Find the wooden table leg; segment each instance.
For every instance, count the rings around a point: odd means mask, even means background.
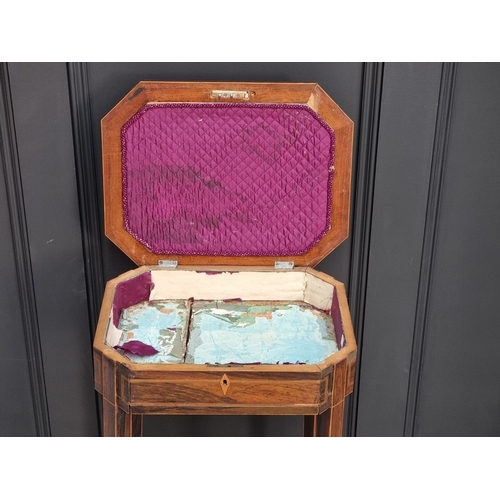
[[[343,430],[344,406],[344,401],[341,401],[340,403],[318,415],[304,416],[304,437],[341,437]]]
[[[303,423],[303,433],[304,437],[314,437],[315,417],[316,416],[310,415],[306,415],[302,418],[304,418]]]
[[[118,404],[119,396],[123,383],[118,370],[117,365],[114,361],[96,354],[94,358],[96,387],[102,395],[103,429],[103,435],[106,437],[116,436],[141,437],[143,430],[143,416],[140,414],[133,414],[125,412]]]
[[[139,414],[135,414],[127,413],[118,406],[114,405],[103,398],[103,433],[105,437],[141,437],[143,429],[143,416]]]
[[[342,437],[343,433],[344,409],[344,399],[342,401],[335,405],[331,410],[330,436]]]
[[[304,416],[304,436],[311,437],[329,436],[336,437],[342,436],[343,429],[344,409],[344,403],[346,394],[347,372],[347,361],[345,358],[334,367],[333,377],[332,400],[332,406],[322,413],[318,415],[308,416]]]

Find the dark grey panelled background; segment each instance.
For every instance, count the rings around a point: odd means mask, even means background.
[[[317,267],[346,283],[360,350],[356,386],[346,408],[346,435],[366,436],[439,435],[500,435],[500,394],[496,386],[500,368],[499,312],[500,188],[500,64],[377,63],[87,63],[12,63],[0,65],[0,229],[4,235],[0,249],[0,343],[0,435],[90,436],[99,434],[99,401],[92,388],[91,343],[104,283],[135,265],[103,236],[100,146],[100,120],[139,80],[317,81],[356,123],[351,237]],[[146,417],[144,435],[276,435],[301,435],[301,417],[195,417]]]
[[[45,430],[55,436],[90,435],[97,433],[96,398],[88,381],[92,376],[91,353],[89,347],[91,339],[87,309],[87,295],[83,264],[81,235],[68,95],[66,64],[8,64],[8,75],[18,158],[17,168],[22,186],[23,208],[28,241],[24,251],[30,256],[29,287],[35,299],[25,307],[35,315],[36,327],[31,328],[35,343],[40,346],[43,363],[43,372],[31,374],[44,388],[49,424],[45,424]],[[10,331],[1,334],[11,336]],[[10,375],[16,377],[16,371]]]
[[[447,155],[445,160],[435,240],[435,249],[425,336],[424,354],[415,431],[419,435],[466,435],[483,436],[500,435],[500,239],[500,64],[459,64],[457,69]]]
[[[412,344],[428,189],[441,70],[441,64],[385,64],[384,72],[373,200],[371,233],[366,290],[366,305],[364,321],[362,362],[360,366],[357,435],[402,435],[405,419]]]
[[[36,319],[30,308],[33,304],[35,298],[31,292],[31,277],[30,260],[27,250],[26,222],[24,218],[22,192],[20,179],[7,69],[3,63],[0,67],[0,162],[2,168],[0,172],[0,231],[3,236],[0,248],[0,268],[1,272],[0,301],[1,339],[0,362],[0,428],[2,435],[34,436],[38,434],[45,436],[48,432],[45,398],[44,383],[37,384],[37,375],[42,373],[41,365],[35,371],[29,369],[42,359],[37,354],[39,350],[32,342],[38,339]],[[39,411],[35,419],[35,405]]]

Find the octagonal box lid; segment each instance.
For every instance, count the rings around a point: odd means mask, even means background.
[[[275,261],[293,261],[296,266],[314,266],[348,237],[353,131],[353,123],[330,97],[315,83],[140,82],[102,119],[103,168],[106,235],[138,265],[155,265],[161,260],[175,260],[184,265],[274,265]]]

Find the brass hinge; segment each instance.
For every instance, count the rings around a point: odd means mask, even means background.
[[[158,266],[165,268],[176,268],[178,265],[178,261],[176,260],[158,260]]]
[[[292,261],[275,261],[275,266],[274,264],[275,269],[293,269],[294,267],[294,262]]]

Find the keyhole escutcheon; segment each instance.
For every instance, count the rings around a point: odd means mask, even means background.
[[[228,376],[225,374],[224,374],[220,381],[220,385],[222,389],[224,395],[226,394],[229,387],[230,383]]]

